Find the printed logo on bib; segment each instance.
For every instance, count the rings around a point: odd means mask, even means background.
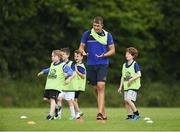
[[[53,69],[50,71],[50,75],[49,73],[48,78],[54,79],[57,78],[56,71],[57,70]]]
[[[131,77],[132,79],[131,74],[131,73],[127,71],[125,77],[126,75],[125,80],[126,81],[128,81]]]

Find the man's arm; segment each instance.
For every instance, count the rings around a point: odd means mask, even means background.
[[[87,54],[85,51],[85,44],[81,42],[79,47],[79,51],[80,49],[82,51],[84,56],[88,55]]]
[[[100,58],[103,57],[107,57],[111,56],[115,54],[115,48],[114,44],[112,44],[108,46],[108,52],[105,53],[100,55],[95,55]]]

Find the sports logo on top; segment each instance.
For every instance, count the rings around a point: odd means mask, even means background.
[[[49,73],[48,78],[54,79],[57,78],[56,71],[57,70],[53,69],[50,71],[50,75]]]
[[[131,75],[131,74],[128,70],[126,73],[125,81],[127,81],[132,78]]]

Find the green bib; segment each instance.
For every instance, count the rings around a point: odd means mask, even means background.
[[[135,74],[134,66],[136,62],[134,61],[132,65],[130,67],[126,68],[125,64],[126,65],[124,62],[122,72],[122,76],[124,80],[124,90],[133,89],[138,90],[139,89],[141,85],[140,82],[140,78],[137,79],[133,81],[132,82],[130,86],[128,86],[128,80],[133,77],[136,73]]]
[[[86,76],[83,80],[76,72],[75,77],[75,86],[78,91],[85,91],[86,81]],[[86,70],[85,66],[82,62],[81,64],[77,64],[77,66],[81,66],[82,67]]]
[[[101,36],[96,33],[92,27],[90,35],[92,35],[95,40],[104,45],[107,45],[108,33],[107,31],[103,30],[105,34],[105,36]]]
[[[51,89],[60,91],[65,87],[65,83],[64,82],[65,78],[63,70],[63,66],[66,64],[62,62],[63,63],[57,64],[59,65],[54,66],[52,62],[50,68],[50,69],[48,74],[46,83],[45,88],[46,89]]]
[[[76,78],[72,78],[72,79],[69,84],[65,85],[65,88],[64,86],[62,90],[65,91],[77,91],[74,86],[74,79]],[[71,68],[71,66],[73,62],[74,61],[69,61],[66,63],[67,65],[68,66]]]

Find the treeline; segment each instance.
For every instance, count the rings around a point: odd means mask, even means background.
[[[103,16],[105,21],[104,26],[107,31],[110,31],[113,36],[116,47],[116,55],[111,58],[110,70],[109,73],[108,80],[114,83],[118,83],[121,72],[121,67],[124,60],[124,51],[126,47],[133,46],[139,50],[139,56],[138,61],[143,74],[143,78],[145,82],[150,81],[161,81],[170,83],[174,83],[180,79],[180,63],[179,59],[180,53],[180,45],[179,41],[180,35],[180,21],[179,17],[180,13],[180,0],[140,0],[136,1],[132,0],[111,0],[107,1],[83,0],[0,0],[0,6],[1,11],[0,16],[0,77],[14,79],[31,77],[43,67],[49,66],[50,60],[50,54],[52,50],[64,47],[69,47],[72,51],[78,48],[83,32],[92,27],[92,20],[94,16]]]

